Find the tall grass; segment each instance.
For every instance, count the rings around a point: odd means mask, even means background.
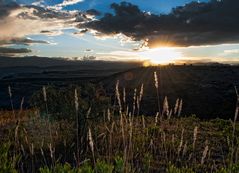
[[[12,116],[13,114],[14,119],[16,119],[16,117],[13,104],[12,94],[12,90],[10,86],[8,86],[8,92],[11,106],[12,112]]]
[[[159,85],[157,72],[155,70],[154,75],[154,79],[156,91],[157,97],[158,111],[160,115],[161,110],[160,107],[160,103],[159,90]]]
[[[13,123],[8,122],[2,123],[2,127],[9,128],[9,141],[14,133],[13,141],[17,141],[16,147],[6,147],[0,151],[4,153],[4,164],[2,164],[0,158],[0,171],[3,165],[10,165],[7,169],[14,169],[20,172],[44,172],[51,173],[59,171],[66,172],[98,173],[109,172],[121,173],[126,172],[166,172],[170,173],[185,172],[213,172],[220,173],[225,170],[228,172],[239,171],[238,154],[239,156],[238,143],[239,139],[237,118],[238,114],[238,102],[236,108],[233,122],[222,120],[203,121],[193,117],[182,117],[181,115],[183,108],[183,100],[179,97],[174,105],[170,105],[169,98],[165,95],[162,105],[162,111],[160,107],[158,76],[156,72],[154,74],[154,84],[157,91],[157,98],[158,110],[154,116],[140,115],[140,109],[144,95],[144,85],[139,86],[141,89],[135,88],[132,94],[126,92],[125,88],[120,88],[120,80],[117,81],[115,87],[115,105],[108,105],[103,114],[92,111],[92,105],[88,106],[86,111],[81,110],[80,103],[81,95],[80,90],[76,89],[71,91],[72,103],[72,109],[74,109],[75,119],[49,120],[52,113],[48,112],[48,88],[42,87],[42,95],[47,115],[47,121],[40,115],[44,115],[39,110],[27,111],[20,108],[20,118],[22,123],[16,128],[11,129]],[[127,107],[127,96],[133,95],[132,112]],[[81,121],[87,124],[89,124],[81,127]],[[5,121],[3,117],[8,117],[3,115],[0,121]],[[30,118],[24,119],[28,113]],[[93,113],[97,115],[92,118]],[[13,165],[13,160],[17,161]],[[0,136],[3,134],[0,130]],[[39,112],[34,114],[35,111]]]
[[[76,149],[77,165],[79,168],[80,164],[80,142],[79,140],[80,138],[79,133],[80,135],[79,120],[79,104],[78,93],[77,89],[75,89],[74,96],[75,109],[76,117]]]

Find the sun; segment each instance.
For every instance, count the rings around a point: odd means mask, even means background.
[[[144,58],[142,59],[144,60],[148,60],[152,65],[156,65],[160,64],[164,65],[170,63],[175,63],[176,60],[182,57],[182,53],[178,51],[174,48],[168,47],[160,47],[162,48],[158,48],[150,49],[146,50],[139,53],[140,57]]]

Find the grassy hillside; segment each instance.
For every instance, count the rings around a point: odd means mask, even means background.
[[[68,120],[58,120],[49,123],[46,119],[40,117],[36,110],[22,112],[21,122],[16,125],[14,121],[7,120],[7,117],[12,116],[12,112],[1,112],[1,115],[6,117],[1,118],[1,152],[7,154],[2,156],[0,170],[16,170],[20,172],[37,172],[40,168],[52,172],[61,172],[63,165],[71,165],[71,169],[76,168],[81,172],[85,169],[92,169],[96,172],[97,168],[103,170],[98,172],[171,172],[175,173],[180,172],[227,172],[230,170],[235,173],[239,171],[238,166],[238,136],[239,124],[236,123],[236,134],[233,138],[233,127],[230,121],[217,119],[208,121],[202,121],[196,117],[161,119],[156,120],[158,117],[147,117],[141,116],[133,117],[129,117],[124,114],[122,119],[117,115],[108,114],[107,118],[103,119],[87,119],[87,127],[86,136],[82,135],[79,139],[81,139],[79,161],[77,159],[77,151],[75,131],[75,123]],[[57,167],[61,167],[61,171],[56,171]],[[7,165],[12,164],[11,169]],[[78,169],[77,167],[78,162],[80,164]]]
[[[53,67],[49,68],[39,68],[40,71],[31,73],[28,69],[9,68],[8,71],[14,73],[0,81],[0,108],[11,108],[9,102],[5,102],[8,100],[7,87],[11,85],[14,95],[13,100],[15,107],[19,107],[22,97],[25,97],[25,101],[24,106],[29,108],[30,102],[29,100],[32,94],[41,89],[42,85],[49,85],[58,88],[66,87],[70,85],[76,85],[80,86],[90,82],[98,86],[102,86],[108,96],[114,97],[115,91],[115,84],[118,79],[120,82],[120,86],[121,92],[124,87],[127,93],[126,97],[131,105],[135,87],[139,90],[141,85],[144,84],[144,97],[141,103],[141,108],[140,113],[150,115],[154,114],[157,110],[157,104],[156,91],[154,87],[153,71],[157,71],[159,76],[159,98],[162,105],[165,96],[167,96],[168,100],[171,105],[175,104],[176,98],[181,98],[185,100],[182,112],[185,116],[194,114],[203,119],[218,118],[226,119],[233,118],[236,99],[234,90],[234,86],[239,86],[238,80],[239,76],[239,70],[238,66],[169,66],[157,67],[137,68],[126,70],[130,65],[124,67],[117,64],[113,66],[121,67],[118,69],[113,71],[111,65],[103,65],[87,67],[88,69],[80,65],[75,69],[70,66],[66,66],[60,71],[61,68],[54,69]],[[15,73],[14,70],[21,70]],[[111,66],[111,70],[107,68]],[[130,104],[130,110],[132,107]]]
[[[142,109],[140,113],[147,114],[154,114],[157,110],[157,104],[156,91],[154,88],[154,79],[153,75],[154,71],[157,71],[159,78],[159,98],[162,103],[165,96],[167,96],[170,104],[174,104],[177,98],[181,98],[185,101],[182,113],[185,115],[195,114],[199,117],[205,119],[216,118],[218,117],[224,119],[233,118],[236,99],[234,88],[234,86],[239,86],[238,80],[239,78],[239,70],[238,66],[163,66],[159,67],[136,68],[107,77],[102,82],[108,93],[114,94],[114,87],[117,80],[120,80],[120,87],[125,88],[131,99],[135,88],[140,89],[141,84],[144,84],[144,98],[141,104]]]
[[[32,109],[24,110],[22,106],[24,101],[23,99],[20,105],[20,110],[0,111],[0,136],[1,140],[0,149],[0,172],[17,172],[66,173],[70,172],[93,173],[106,173],[141,172],[194,173],[213,172],[218,173],[239,172],[239,164],[238,160],[239,152],[239,126],[237,119],[239,107],[233,109],[232,120],[213,119],[209,120],[202,120],[193,115],[185,117],[183,113],[185,103],[191,104],[179,97],[173,105],[168,100],[166,96],[161,103],[159,92],[160,86],[159,75],[156,71],[150,75],[154,81],[152,89],[156,102],[153,108],[156,112],[147,116],[140,113],[143,108],[141,104],[145,97],[145,85],[141,85],[130,94],[120,86],[120,81],[116,81],[114,88],[114,97],[106,94],[103,88],[90,84],[83,86],[74,86],[66,88],[56,89],[52,87],[44,87],[32,96]],[[11,99],[14,97],[11,86],[8,91],[10,105],[15,106]],[[128,99],[127,95],[133,98]]]

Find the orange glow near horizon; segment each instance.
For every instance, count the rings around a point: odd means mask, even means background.
[[[139,54],[144,60],[148,60],[148,63],[152,64],[150,65],[155,65],[162,64],[162,65],[170,63],[175,63],[177,60],[178,59],[182,58],[182,53],[178,51],[174,48],[168,47],[160,47],[162,48],[157,48],[151,49],[144,51],[140,52]]]

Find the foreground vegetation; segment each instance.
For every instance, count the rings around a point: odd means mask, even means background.
[[[239,172],[239,163],[238,159],[239,153],[239,124],[237,123],[238,107],[236,108],[234,120],[224,120],[220,119],[206,120],[200,120],[194,115],[188,117],[184,117],[180,114],[183,108],[183,99],[177,99],[175,105],[169,106],[166,96],[162,104],[159,99],[158,82],[157,74],[155,72],[154,77],[158,101],[158,111],[155,115],[147,116],[140,114],[140,104],[143,99],[144,91],[144,86],[142,85],[134,90],[132,104],[128,104],[127,94],[123,88],[119,88],[119,80],[116,84],[115,91],[115,97],[111,98],[104,94],[103,90],[91,85],[87,85],[79,87],[75,86],[60,90],[56,90],[51,87],[45,87],[31,98],[32,108],[24,111],[21,105],[19,110],[14,109],[12,102],[13,93],[9,86],[9,95],[12,111],[4,111],[0,112],[0,135],[1,139],[0,152],[0,172],[17,172],[64,173],[97,173],[150,172],[185,173],[204,172],[227,173],[235,173]]]

